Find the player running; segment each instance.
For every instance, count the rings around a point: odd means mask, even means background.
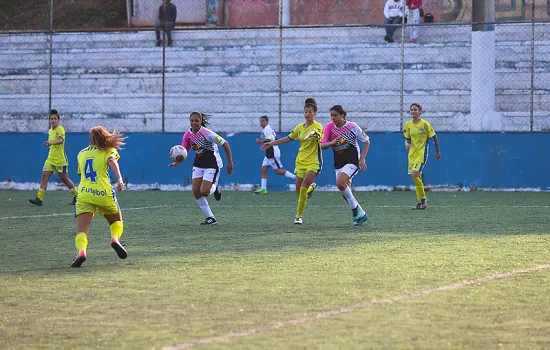
[[[367,171],[366,158],[370,145],[370,139],[366,134],[356,123],[346,120],[347,111],[340,105],[334,105],[330,110],[331,121],[325,127],[323,132],[324,136],[321,142],[321,149],[332,147],[334,155],[334,164],[336,175],[336,184],[352,211],[353,226],[359,226],[368,220],[368,215],[362,208],[354,196],[351,189],[351,182],[353,177],[357,174],[358,170]],[[359,155],[360,149],[358,141],[365,143]]]
[[[295,173],[296,179],[296,191],[298,198],[297,210],[294,222],[296,224],[303,224],[302,216],[308,199],[316,188],[316,184],[313,182],[322,169],[322,154],[320,146],[320,140],[323,134],[323,126],[315,120],[317,113],[317,104],[315,98],[309,98],[305,100],[304,113],[305,122],[297,125],[287,137],[273,141],[267,142],[262,145],[260,149],[264,151],[273,146],[287,143],[294,140],[300,140],[300,145],[296,159]]]
[[[285,176],[295,181],[296,176],[288,170],[283,169],[283,166],[279,156],[281,156],[279,147],[276,145],[265,150],[265,155],[261,169],[261,188],[255,191],[256,194],[267,194],[267,178],[268,180],[267,171],[270,166],[277,175]],[[260,139],[256,139],[256,143],[260,144],[277,140],[276,139],[276,133],[268,124],[269,120],[267,116],[260,116],[260,125],[262,128]]]
[[[195,153],[195,157],[192,170],[192,188],[193,194],[199,206],[206,218],[201,224],[204,225],[216,225],[217,221],[207,201],[206,197],[213,193],[218,202],[221,198],[221,191],[219,188],[219,183],[220,169],[223,168],[223,162],[218,150],[218,146],[222,146],[225,152],[227,159],[227,173],[232,175],[233,169],[232,155],[229,143],[216,133],[206,127],[209,123],[206,115],[200,112],[192,112],[189,119],[190,123],[190,129],[186,131],[183,137],[182,144],[188,151],[192,148]],[[180,163],[174,162],[168,165],[171,167],[177,167]]]
[[[68,178],[68,164],[64,149],[66,133],[64,129],[60,124],[60,116],[57,110],[51,109],[49,116],[49,120],[50,128],[48,132],[48,140],[42,143],[49,148],[49,153],[43,167],[41,181],[37,195],[35,199],[30,199],[29,202],[38,206],[42,206],[44,197],[48,186],[48,182],[53,173],[58,173],[61,180],[71,191],[73,198],[72,205],[76,204],[77,189],[72,181]]]
[[[121,192],[125,187],[118,163],[119,157],[118,150],[123,144],[124,137],[115,131],[111,133],[102,126],[95,126],[90,131],[90,145],[79,152],[78,157],[78,173],[82,176],[78,189],[79,193],[75,208],[76,224],[76,232],[75,243],[78,253],[70,266],[79,268],[87,258],[86,252],[91,222],[97,210],[110,224],[111,246],[122,260],[127,258],[127,251],[119,241],[123,233],[123,227],[122,214],[116,198],[116,194],[111,184],[108,172],[110,167],[117,179],[116,190]]]

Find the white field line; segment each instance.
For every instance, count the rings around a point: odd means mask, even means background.
[[[165,350],[171,350],[186,349],[202,345],[226,342],[234,339],[248,336],[286,327],[290,327],[299,325],[319,319],[323,319],[347,313],[371,308],[376,306],[393,302],[406,300],[414,298],[457,289],[472,285],[474,285],[513,276],[519,274],[535,272],[550,268],[550,264],[546,264],[528,268],[486,276],[442,286],[410,293],[357,304],[337,309],[320,312],[312,315],[291,320],[283,321],[255,328],[235,332],[225,335],[206,338],[173,346],[169,346],[162,348]]]
[[[550,205],[473,205],[463,206],[441,205],[437,205],[436,208],[467,208],[465,209],[474,208],[499,209],[524,208],[550,208]],[[70,216],[74,215],[74,211],[70,213],[58,213],[34,215],[1,217],[0,220],[17,219],[42,218],[47,217]],[[139,207],[122,208],[123,213],[125,211],[152,209],[182,207],[195,207],[195,205],[186,205],[182,204],[180,205],[159,205]],[[409,205],[377,205],[371,206],[365,205],[364,208],[368,210],[370,208],[413,208]],[[283,208],[288,207],[285,205],[262,205],[261,208]],[[258,205],[241,205],[240,208],[258,208]],[[308,207],[325,207],[328,205],[308,204]],[[220,207],[224,207],[224,205],[220,205]]]
[[[68,216],[74,216],[74,211],[70,213],[60,213],[44,214],[38,215],[18,216],[0,217],[0,220],[15,219],[41,218],[47,217]],[[123,208],[123,211],[130,210],[142,210],[147,209],[170,208],[175,206],[165,205],[156,205],[152,206],[137,207],[131,208]]]

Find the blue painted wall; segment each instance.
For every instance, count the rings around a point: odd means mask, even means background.
[[[429,161],[425,169],[426,183],[434,185],[454,185],[484,187],[529,187],[550,189],[550,161],[547,148],[550,143],[550,133],[439,133],[442,155],[439,161],[433,157],[434,148],[431,144]],[[170,133],[128,134],[127,144],[121,154],[121,165],[124,176],[133,184],[189,184],[193,153],[179,168],[168,168],[169,160],[168,153],[171,146],[181,142],[182,134]],[[412,185],[407,172],[407,158],[402,135],[398,133],[371,133],[371,149],[367,158],[368,172],[358,174],[353,183],[358,186],[373,185]],[[0,181],[39,182],[42,166],[46,158],[48,149],[41,142],[47,139],[47,134],[27,133],[0,133],[0,146],[9,157],[0,163]],[[249,184],[260,184],[260,168],[263,155],[255,141],[259,133],[244,133],[231,136],[223,135],[229,142],[233,151],[235,167],[233,175],[228,175],[224,170],[220,178],[220,184],[240,183]],[[70,165],[70,177],[77,183],[76,166],[77,152],[88,144],[88,134],[67,134],[66,151]],[[320,186],[335,184],[332,151],[324,150],[325,165],[317,181]],[[299,142],[292,142],[281,146],[282,161],[287,169],[294,171],[294,159]],[[277,176],[269,169],[269,190],[284,189],[290,182],[288,178]]]

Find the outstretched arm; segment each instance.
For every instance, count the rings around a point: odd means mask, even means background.
[[[264,151],[270,147],[277,145],[284,144],[289,142],[293,140],[287,136],[287,137],[282,138],[274,141],[264,143],[260,148],[263,152]]]

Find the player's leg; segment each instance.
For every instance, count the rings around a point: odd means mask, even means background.
[[[279,175],[284,176],[293,180],[297,177],[290,171],[284,169],[282,162],[281,163],[280,157],[275,157],[273,161],[272,167],[277,175]]]
[[[207,180],[211,182],[212,184],[210,188],[210,190],[209,195],[213,194],[216,201],[220,201],[222,196],[221,190],[219,184],[219,179],[221,172],[219,169],[216,169],[213,175],[209,175],[211,174],[211,172],[206,174],[207,178]],[[203,176],[203,180],[204,182],[204,178]]]
[[[414,183],[416,188],[417,203],[416,209],[425,209],[427,206],[427,200],[421,174],[421,171],[424,164],[418,163],[413,166],[413,170],[411,172],[411,177]]]
[[[336,184],[342,195],[350,207],[352,211],[352,218],[355,223],[359,218],[364,218],[363,223],[368,217],[365,212],[359,204],[352,192],[350,184],[352,178],[358,171],[358,167],[353,164],[347,164],[341,168],[336,170],[337,176]]]
[[[71,194],[73,195],[73,202],[70,204],[74,205],[76,204],[76,200],[78,192],[78,191],[75,185],[70,179],[68,176],[67,166],[63,167],[62,168],[63,171],[58,173],[63,183],[71,190]]]
[[[28,201],[31,203],[40,206],[43,204],[43,200],[48,186],[48,182],[53,173],[53,168],[52,170],[50,165],[44,164],[44,170],[42,171],[41,182],[35,199],[32,199]]]
[[[123,233],[123,225],[122,214],[119,208],[117,213],[109,214],[104,215],[110,226],[110,232],[111,238],[110,242],[111,246],[115,251],[120,259],[127,259],[127,252],[123,245],[120,243],[120,239]],[[118,209],[118,203],[116,203],[116,198],[113,198],[115,202]],[[110,211],[114,208],[109,208]]]
[[[82,204],[79,208],[75,208],[76,212],[76,227],[75,246],[77,250],[77,254],[71,263],[71,267],[80,267],[86,259],[86,251],[88,243],[88,238],[90,230],[90,225],[94,215],[95,209],[90,209],[91,206]]]
[[[267,194],[267,184],[268,178],[267,171],[270,166],[269,163],[269,159],[265,157],[264,156],[264,161],[261,168],[261,184],[260,188],[255,191],[256,194]]]
[[[299,189],[299,195],[297,208],[296,217],[301,219],[303,212],[307,203],[308,197],[308,190],[317,176],[317,172],[311,171],[307,171],[304,177],[302,182],[301,180],[301,185]]]
[[[193,172],[192,186],[193,194],[201,210],[205,216],[205,220],[200,224],[216,224],[216,221],[206,198],[209,194],[212,186],[212,183],[202,178],[206,175],[206,169],[194,167]]]

